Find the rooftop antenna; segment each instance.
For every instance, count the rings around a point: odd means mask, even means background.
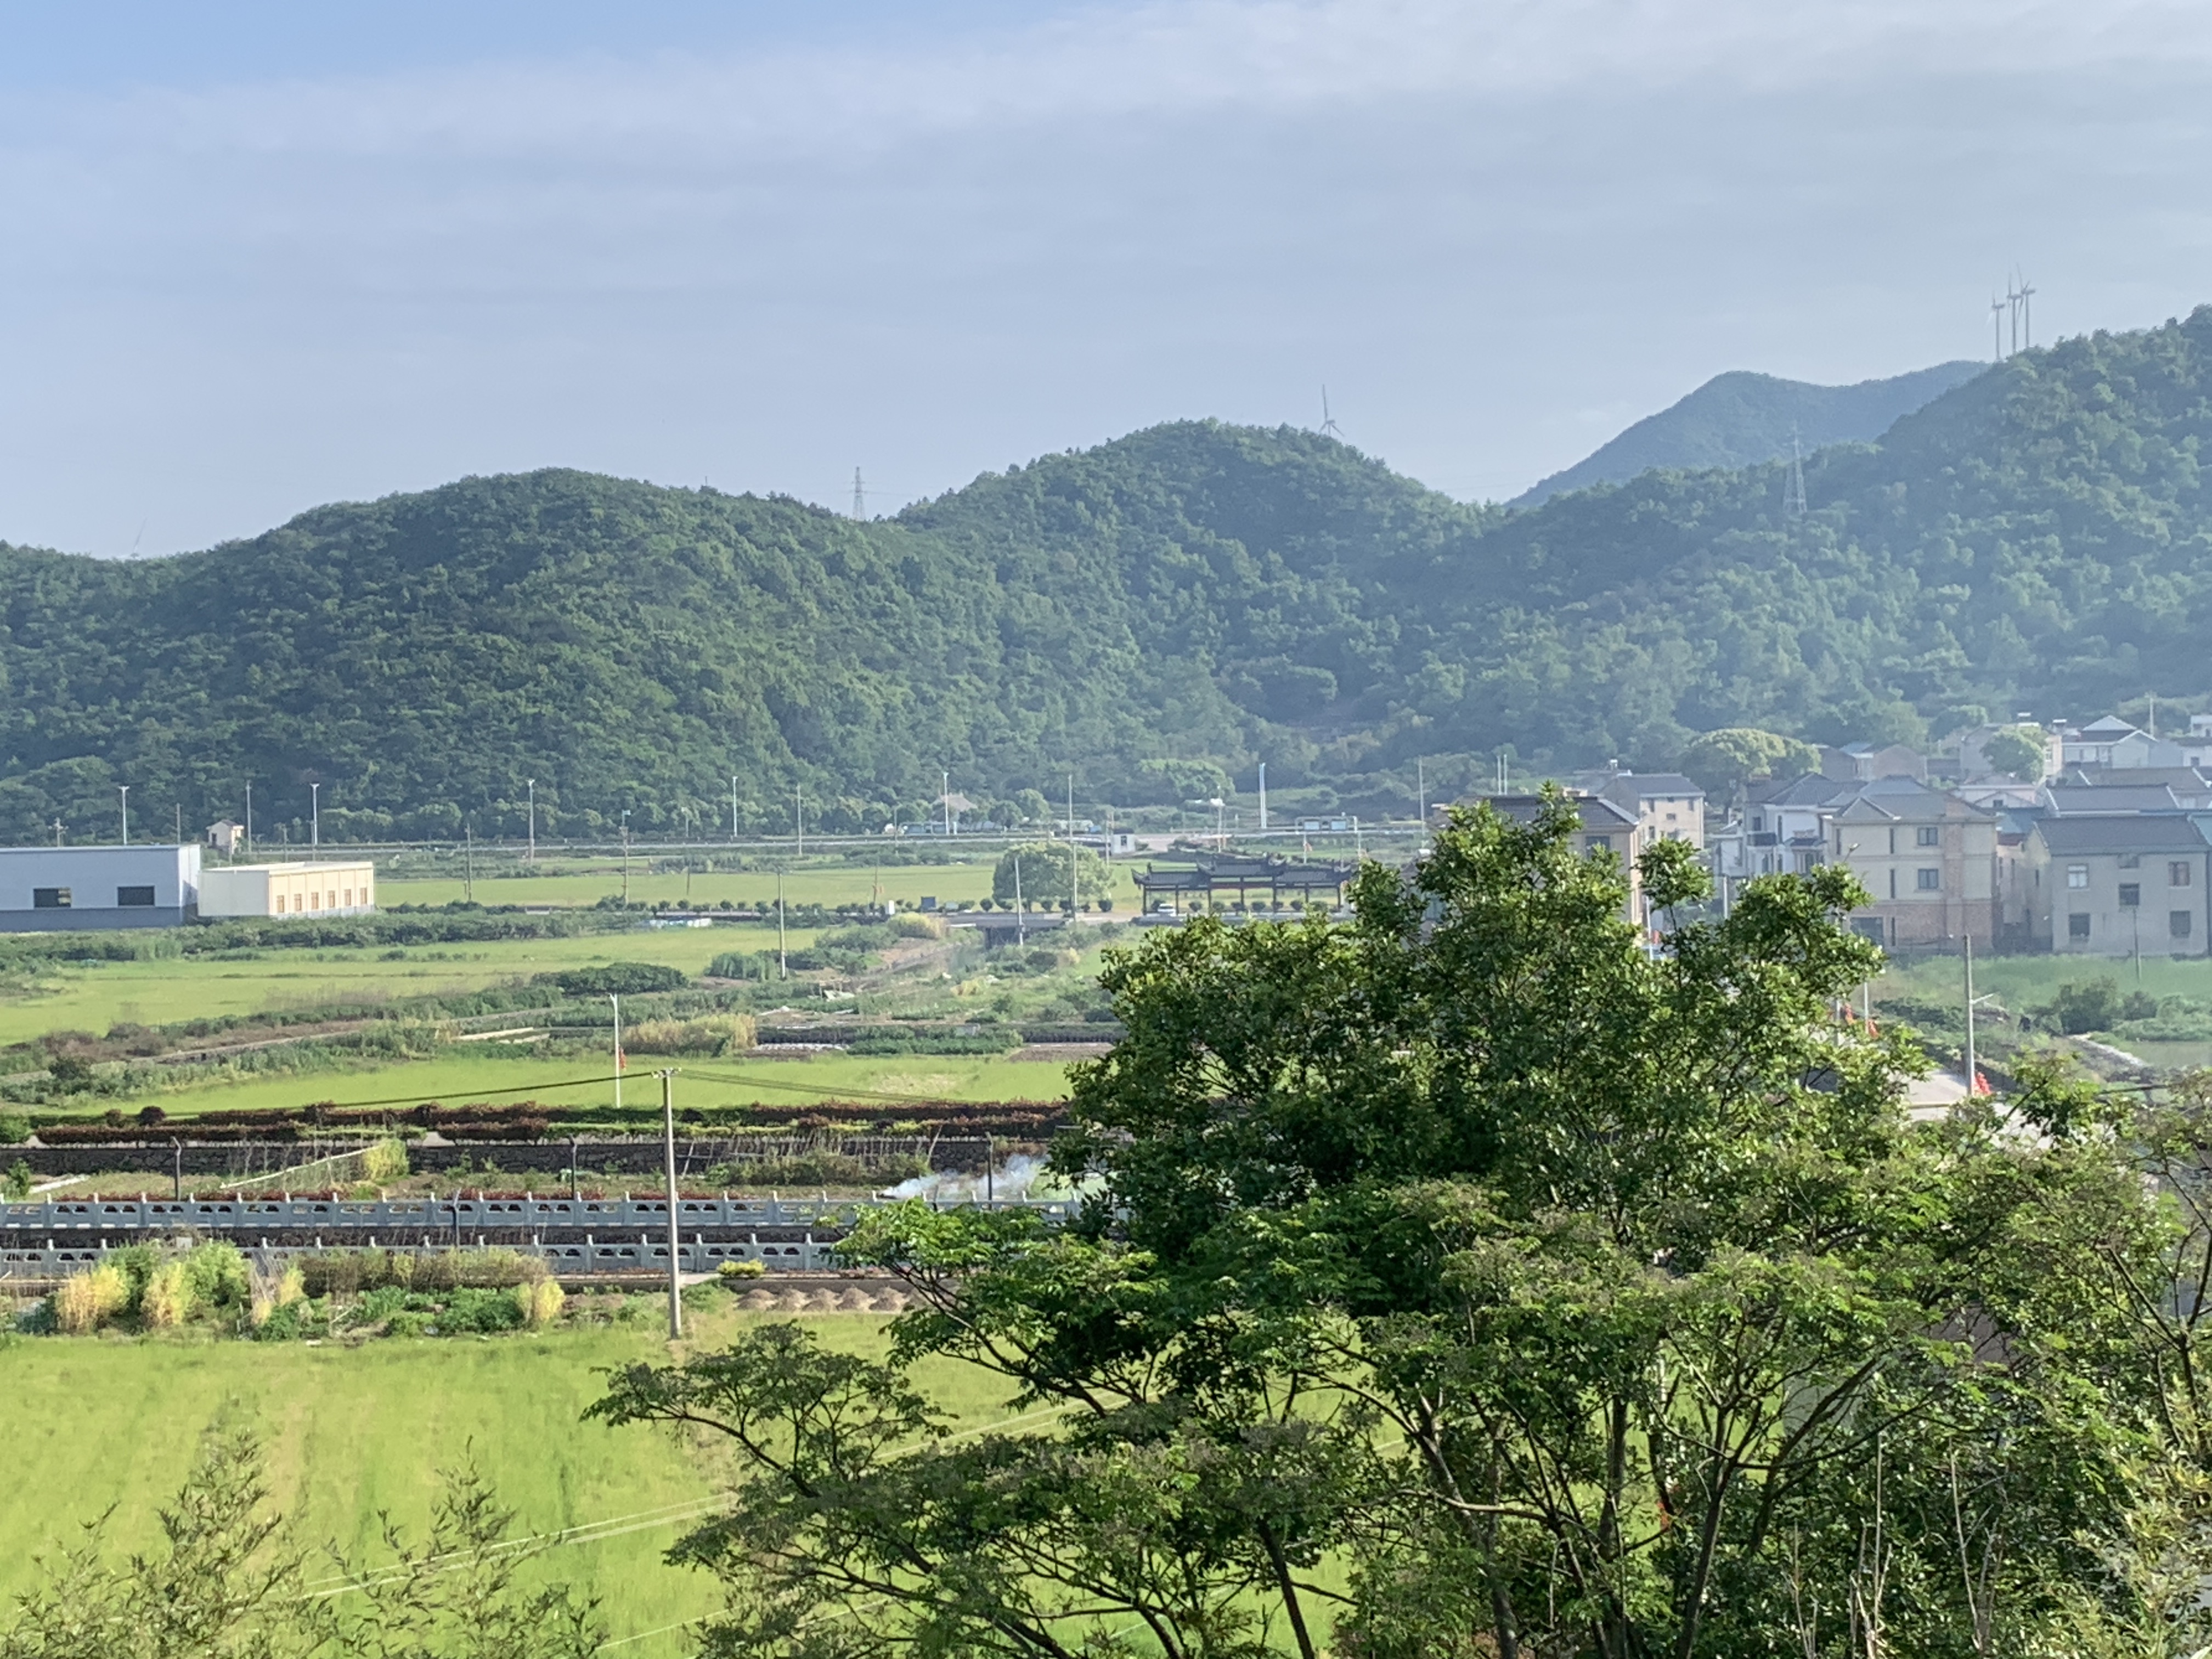
[[[1802,447],[1796,428],[1793,422],[1792,447],[1790,471],[1785,483],[1784,514],[1790,518],[1801,518],[1806,515],[1808,509],[1805,485],[1802,465]]]
[[[852,517],[856,520],[864,520],[866,517],[866,493],[860,468],[856,465],[854,477]]]
[[[1334,420],[1330,411],[1327,387],[1325,384],[1322,386],[1322,398],[1324,418],[1319,431],[1323,435],[1333,436],[1341,441],[1343,435],[1338,424]]]

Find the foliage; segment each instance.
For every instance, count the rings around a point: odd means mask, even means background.
[[[1625,915],[1626,879],[1614,860],[1572,854],[1573,812],[1556,797],[1531,824],[1460,812],[1415,869],[1363,872],[1350,924],[1195,924],[1149,937],[1103,975],[1127,1033],[1108,1057],[1079,1069],[1058,1172],[1096,1182],[1082,1226],[1055,1231],[1030,1216],[907,1206],[863,1216],[843,1252],[899,1273],[917,1298],[887,1365],[823,1353],[796,1328],[759,1330],[723,1353],[619,1375],[598,1415],[706,1425],[732,1437],[746,1472],[730,1512],[674,1553],[723,1577],[733,1597],[715,1652],[1076,1651],[1133,1622],[1166,1653],[1523,1654],[1991,1652],[2073,1615],[2060,1585],[2095,1584],[2098,1607],[2126,1605],[2098,1551],[2125,1538],[2126,1453],[2156,1435],[2150,1320],[2178,1275],[2145,1176],[2065,1079],[2028,1072],[2021,1107],[2046,1138],[2017,1134],[1988,1107],[1920,1129],[1900,1109],[1900,1079],[1923,1063],[1909,1037],[1839,1025],[1832,1009],[1878,959],[1841,921],[1863,896],[1840,869],[1752,882],[1728,917],[1683,927],[1655,957]],[[939,1443],[911,1367],[939,1355],[994,1371],[1046,1420],[975,1443]],[[1682,847],[1661,843],[1639,861],[1656,902],[1692,905],[1705,879]]]
[[[2049,737],[2040,727],[2014,725],[2000,728],[1982,744],[1983,753],[1989,765],[1997,772],[2029,783],[2041,781],[2049,751]]]
[[[1719,799],[1732,800],[1746,783],[1759,778],[1819,769],[1819,752],[1809,744],[1772,732],[1750,728],[1726,728],[1703,733],[1685,747],[1676,760],[1677,768]]]
[[[19,1113],[0,1114],[0,1145],[19,1145],[28,1140],[32,1134],[32,1127],[28,1118]]]
[[[51,1296],[50,1304],[54,1327],[64,1334],[78,1334],[93,1331],[129,1307],[131,1289],[123,1272],[112,1263],[103,1263],[64,1279]]]
[[[385,1139],[372,1145],[362,1152],[362,1175],[365,1181],[380,1185],[404,1179],[410,1171],[405,1145],[397,1139]]]
[[[567,995],[582,997],[645,994],[684,989],[691,982],[682,970],[658,963],[617,962],[539,975],[538,982],[555,985]]]
[[[116,1561],[104,1551],[104,1519],[58,1561],[45,1562],[46,1581],[21,1601],[0,1638],[0,1659],[337,1659],[337,1655],[410,1659],[589,1659],[604,1639],[592,1604],[562,1586],[528,1589],[521,1572],[537,1549],[509,1537],[514,1518],[474,1468],[447,1473],[428,1537],[416,1544],[386,1519],[386,1557],[370,1564],[335,1558],[336,1578],[309,1574],[307,1556],[289,1540],[281,1519],[269,1512],[257,1441],[242,1429],[219,1427],[208,1433],[176,1501],[161,1513],[161,1548]]]
[[[996,902],[1010,906],[1015,902],[1018,862],[1020,899],[1026,904],[1059,908],[1071,899],[1071,877],[1079,883],[1086,903],[1105,891],[1111,879],[1109,867],[1099,854],[1075,842],[1027,842],[1011,847],[998,860],[993,872],[992,896]]]
[[[2037,1018],[2068,1036],[2109,1030],[2124,1020],[2149,1020],[2160,1012],[2158,1000],[2138,991],[2123,995],[2117,980],[2108,975],[2087,981],[2063,981],[2050,1003],[2032,1011]]]
[[[1663,763],[1698,732],[1748,727],[1830,741],[1921,737],[1986,708],[2094,708],[2151,686],[2199,686],[2209,526],[2194,457],[2208,435],[2212,308],[2145,332],[2087,336],[2013,357],[1901,420],[1875,443],[1825,448],[1805,461],[1809,514],[1785,514],[1786,465],[1644,475],[1511,514],[1455,502],[1323,436],[1187,421],[991,475],[874,525],[796,504],[549,471],[316,510],[263,536],[205,553],[124,562],[0,548],[0,680],[7,684],[0,833],[25,841],[58,817],[79,837],[109,822],[118,777],[201,822],[236,808],[235,778],[267,780],[264,852],[320,777],[326,836],[521,833],[523,778],[537,776],[540,832],[704,831],[728,820],[728,778],[743,777],[737,830],[784,832],[795,787],[824,830],[873,831],[939,793],[941,769],[994,800],[1058,796],[1079,760],[1079,804],[1210,799],[1265,756],[1280,787],[1326,783],[1341,801],[1406,809],[1416,756],[1475,757],[1445,787],[1470,787],[1508,744],[1522,764]]]

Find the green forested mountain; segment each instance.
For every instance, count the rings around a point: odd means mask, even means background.
[[[305,815],[310,781],[321,781],[326,834],[516,832],[528,777],[556,832],[725,825],[732,775],[748,828],[787,830],[793,789],[805,791],[809,825],[855,830],[922,813],[940,777],[984,799],[1030,787],[1126,805],[1206,794],[1266,758],[1272,784],[1325,786],[1365,811],[1409,804],[1415,757],[1447,786],[1509,744],[1525,762],[1662,763],[1698,729],[1750,724],[1817,738],[1921,735],[1982,711],[2087,714],[2146,690],[2191,697],[2212,683],[2212,522],[2198,456],[2212,431],[2212,307],[2148,333],[2086,337],[2019,356],[1905,417],[1875,444],[1832,447],[1808,460],[1808,516],[1784,515],[1784,466],[1649,474],[1513,513],[1459,504],[1315,434],[1182,422],[986,477],[888,520],[860,525],[803,505],[550,471],[314,511],[256,539],[135,564],[0,548],[0,836],[30,838],[58,815],[80,838],[112,823],[115,783],[131,782],[141,823],[237,811],[250,779],[262,828]]]
[[[1689,470],[1749,466],[1790,454],[1793,436],[1807,449],[1877,439],[1899,419],[1982,372],[1987,364],[1961,360],[1896,376],[1844,386],[1823,386],[1740,370],[1717,375],[1668,408],[1638,421],[1577,463],[1541,480],[1510,505],[1535,506],[1556,495],[1607,483],[1622,483],[1653,469]]]

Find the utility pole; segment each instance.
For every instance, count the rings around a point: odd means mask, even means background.
[[[1018,945],[1025,945],[1025,925],[1021,884],[1021,868],[1018,852],[1013,857],[1014,907],[1017,926]]]
[[[796,789],[794,793],[796,854],[803,859],[804,850],[803,810],[803,789]]]
[[[788,979],[783,872],[780,868],[777,872],[777,905],[778,946],[780,977],[785,980]]]
[[[52,824],[55,833],[55,845],[58,848],[63,845],[64,825],[58,817]]]
[[[626,909],[629,902],[629,834],[628,820],[630,815],[630,809],[623,809],[621,827],[622,846],[622,906]]]
[[[180,847],[183,843],[181,817],[181,804],[178,804],[175,808],[176,844]]]
[[[1068,775],[1067,793],[1068,830],[1070,855],[1071,890],[1070,912],[1071,921],[1079,913],[1081,906],[1079,886],[1079,856],[1073,803],[1073,772]]]
[[[121,835],[121,845],[129,846],[127,798],[130,786],[118,786],[120,804]]]
[[[732,813],[731,841],[733,844],[738,840],[738,780],[736,775],[732,775],[730,780],[731,790],[730,799]]]
[[[1425,799],[1425,761],[1417,757],[1417,808],[1419,815],[1419,845],[1425,847],[1427,840],[1427,822]]]
[[[252,797],[251,782],[247,781],[245,787],[245,839],[249,857],[252,848]]]
[[[678,1218],[678,1198],[672,1100],[672,1082],[676,1073],[673,1067],[659,1071],[664,1110],[666,1198],[668,1206],[669,1294],[669,1334],[671,1340],[679,1340],[682,1334],[682,1313],[680,1296],[680,1237]]]
[[[473,904],[473,854],[472,822],[465,822],[465,899]]]
[[[1260,762],[1258,771],[1259,819],[1259,830],[1263,833],[1268,830],[1268,817],[1266,781],[1267,765],[1265,762]]]
[[[528,817],[526,862],[535,864],[535,816],[534,798],[535,779],[527,780],[529,800],[528,805]]]
[[[319,854],[319,782],[311,782],[311,853]]]
[[[622,1087],[624,1062],[618,994],[610,994],[609,1000],[613,1009],[614,1105],[618,1115],[623,1109]]]
[[[954,833],[949,782],[949,769],[941,769],[941,801],[946,833],[949,838]]]

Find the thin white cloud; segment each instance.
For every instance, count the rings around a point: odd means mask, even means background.
[[[2052,3],[2048,0],[1965,0],[1953,4],[1862,0],[1794,4],[1760,0],[1198,0],[1082,12],[1017,32],[889,53],[788,46],[735,58],[597,58],[248,86],[39,106],[44,139],[157,144],[181,149],[613,161],[665,154],[671,145],[773,153],[878,147],[915,137],[1028,124],[1311,107],[1442,94],[1522,100],[1597,89],[1632,97],[1698,82],[1738,94],[1894,76],[1990,76],[2212,62],[2212,8],[2178,0]],[[16,143],[41,143],[19,118]]]

